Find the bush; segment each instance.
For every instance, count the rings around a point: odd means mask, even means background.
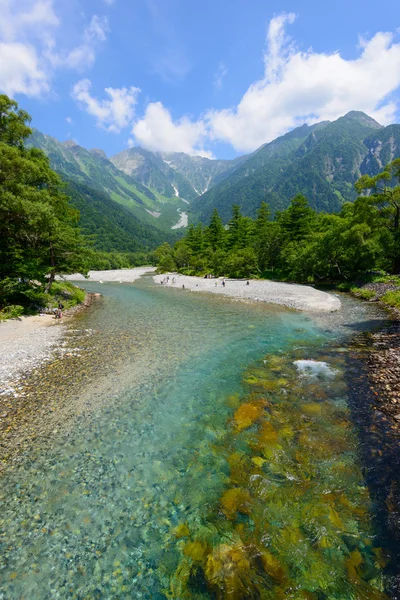
[[[3,320],[18,318],[24,313],[24,309],[23,306],[17,305],[10,305],[6,307],[1,311],[0,312],[0,321],[5,321]]]
[[[400,309],[400,290],[398,291],[390,291],[385,294],[381,299],[381,301],[390,306]]]
[[[359,288],[355,287],[352,287],[350,291],[354,295],[365,300],[371,300],[376,296],[376,292],[372,290]]]

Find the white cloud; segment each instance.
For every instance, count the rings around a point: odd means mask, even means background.
[[[54,48],[55,45],[53,40],[49,40],[46,55],[48,59],[54,67],[66,67],[80,71],[90,67],[95,63],[97,49],[100,43],[105,41],[109,30],[107,18],[94,15],[89,24],[84,30],[81,43],[68,52],[63,51],[57,52]]]
[[[251,151],[304,122],[314,122],[327,119],[333,120],[353,109],[364,111],[385,125],[395,119],[397,104],[389,99],[390,94],[400,86],[400,44],[394,42],[394,34],[380,32],[368,41],[363,40],[359,57],[354,60],[346,60],[337,52],[330,54],[299,51],[285,33],[285,26],[293,22],[293,13],[276,16],[271,20],[268,30],[264,77],[250,86],[236,107],[220,110],[210,110],[206,116],[210,138],[230,143],[239,151]]]
[[[81,70],[92,65],[95,59],[98,45],[105,41],[108,28],[106,19],[94,15],[82,33],[82,41],[75,47],[71,49],[58,49],[57,34],[60,22],[54,8],[53,0],[0,0],[0,90],[12,96],[19,93],[31,96],[39,96],[50,93],[52,80],[56,69],[64,67]]]
[[[71,117],[67,116],[66,118],[66,122],[69,124],[72,124],[73,123],[73,119]]]
[[[103,128],[111,132],[117,133],[130,124],[134,116],[134,107],[137,102],[137,96],[140,91],[139,88],[134,87],[124,88],[104,88],[110,99],[100,100],[93,97],[90,92],[91,86],[91,82],[87,79],[83,79],[76,83],[73,88],[71,95],[86,112],[96,118],[98,126]]]
[[[156,102],[148,104],[144,117],[135,123],[132,130],[134,136],[137,143],[147,149],[153,151],[178,152],[184,152],[193,155],[198,155],[212,158],[212,154],[202,149],[202,142],[206,135],[206,128],[202,121],[193,122],[187,117],[182,117],[179,121],[174,122],[170,113],[160,102]]]
[[[34,48],[29,45],[17,43],[0,43],[0,89],[2,92],[12,96],[17,93],[21,93],[30,96],[37,96],[48,92],[50,87],[47,73],[40,67],[40,61]]]
[[[59,20],[55,13],[52,0],[0,0],[0,10],[1,14],[0,25],[0,36],[3,41],[15,41],[17,37],[22,37],[29,33],[32,38],[32,34],[37,36],[44,32],[42,30],[59,26]]]
[[[223,79],[227,73],[228,72],[226,67],[224,63],[220,62],[218,66],[218,68],[214,76],[213,84],[216,89],[218,90],[222,88],[223,83]]]
[[[41,37],[46,36],[57,28],[59,21],[54,11],[52,0],[0,0],[0,90],[12,96],[19,92],[33,97],[50,92],[50,75],[48,65],[41,59]]]

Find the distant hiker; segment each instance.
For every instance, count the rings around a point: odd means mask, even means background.
[[[250,283],[248,279],[246,285],[250,285]]]
[[[182,288],[183,289],[185,289],[185,285],[183,283]]]
[[[223,287],[225,287],[225,279],[223,279],[222,284]]]

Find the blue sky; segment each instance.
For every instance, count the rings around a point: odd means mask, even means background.
[[[376,1],[341,0],[326,4],[315,0],[280,1],[244,0],[66,0],[0,0],[0,89],[15,98],[33,117],[32,125],[62,141],[71,137],[87,148],[100,147],[110,156],[132,145],[141,145],[151,150],[187,152],[226,159],[251,151],[302,123],[336,118],[350,110],[363,110],[384,124],[400,121],[400,6],[398,0],[389,0],[381,7]]]

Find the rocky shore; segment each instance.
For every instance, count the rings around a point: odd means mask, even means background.
[[[378,332],[371,334],[371,345],[367,357],[368,371],[371,389],[375,395],[376,407],[390,417],[392,424],[392,428],[400,437],[400,314],[394,314],[395,319]]]

